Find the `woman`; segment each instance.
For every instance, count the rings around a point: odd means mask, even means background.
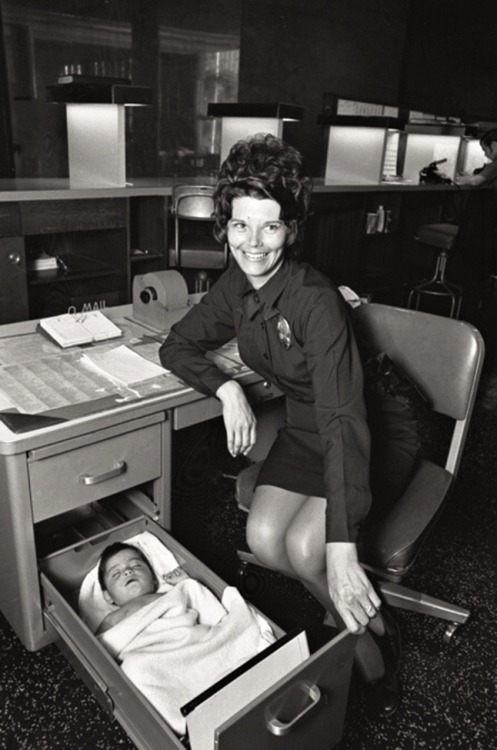
[[[234,456],[248,453],[256,441],[256,419],[240,385],[204,356],[236,336],[242,360],[260,375],[277,385],[286,397],[286,426],[280,431],[260,473],[248,520],[247,535],[248,546],[262,563],[302,581],[334,617],[339,627],[346,627],[353,633],[366,633],[358,642],[359,662],[368,681],[376,683],[375,695],[382,713],[393,713],[398,703],[397,690],[386,660],[380,657],[384,631],[380,599],[359,562],[356,545],[359,528],[370,508],[369,469],[369,433],[365,419],[362,370],[346,307],[337,289],[321,273],[292,257],[297,237],[308,212],[312,186],[299,152],[268,133],[235,143],[221,169],[215,196],[216,237],[227,242],[235,261],[200,302],[175,326],[160,351],[161,363],[198,391],[215,396],[221,401],[229,451]]]

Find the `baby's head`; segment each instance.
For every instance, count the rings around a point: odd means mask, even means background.
[[[125,543],[117,542],[105,548],[101,556],[98,569],[98,578],[105,600],[109,603],[120,606],[142,595],[156,592],[158,582],[148,560],[139,548]]]

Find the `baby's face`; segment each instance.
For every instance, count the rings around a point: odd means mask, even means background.
[[[133,550],[122,550],[114,555],[107,561],[104,579],[108,594],[111,601],[120,606],[142,595],[155,592],[155,585],[153,575],[147,563]]]

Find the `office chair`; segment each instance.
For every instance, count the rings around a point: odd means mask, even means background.
[[[171,211],[174,217],[174,243],[170,249],[169,256],[170,266],[179,269],[200,269],[195,283],[208,283],[206,271],[211,270],[223,271],[227,266],[229,258],[227,244],[221,245],[215,240],[212,232],[214,205],[213,199],[214,187],[199,185],[179,185],[173,187]],[[196,288],[195,291],[207,291],[207,289]]]
[[[400,584],[409,571],[453,488],[458,472],[473,408],[484,356],[484,344],[480,333],[468,323],[441,316],[373,303],[360,305],[353,312],[358,333],[374,350],[386,353],[424,393],[433,412],[448,416],[451,430],[445,457],[440,465],[423,458],[418,460],[417,467],[405,491],[383,518],[363,534],[359,548],[361,562],[375,579],[386,603],[392,606],[437,617],[449,622],[443,640],[449,642],[459,626],[467,621],[470,614],[468,610],[405,587]],[[242,470],[237,478],[237,501],[240,508],[248,512],[257,475],[262,461]],[[239,579],[241,586],[251,564],[259,564],[251,553],[240,551],[241,564]]]

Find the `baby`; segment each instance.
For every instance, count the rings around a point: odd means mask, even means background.
[[[148,560],[139,548],[125,543],[117,542],[105,548],[100,559],[98,571],[98,578],[105,600],[110,604],[116,605],[119,609],[111,612],[104,618],[98,629],[97,634],[105,632],[139,609],[162,595],[157,593],[158,581]],[[181,567],[177,567],[163,578],[167,583],[174,585],[189,577]]]

